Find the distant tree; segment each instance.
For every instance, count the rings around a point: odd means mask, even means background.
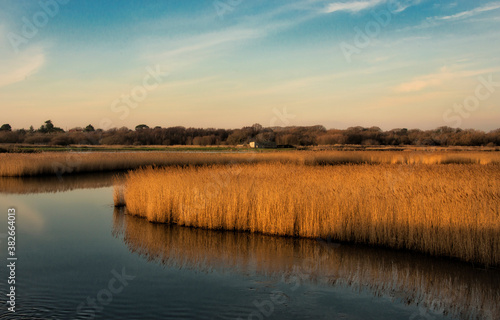
[[[12,129],[10,125],[11,124],[4,124],[0,127],[0,131],[12,131]]]
[[[35,131],[33,126],[31,125],[29,129],[30,134],[31,133],[35,133],[33,132]]]
[[[136,131],[145,129],[149,129],[149,126],[148,126],[144,124],[140,124],[136,126],[135,129]]]
[[[55,127],[52,122],[51,120],[47,120],[46,122],[45,120],[45,125],[43,125],[37,130],[41,133],[47,133],[60,132],[64,132],[64,130],[58,127]]]
[[[84,132],[93,132],[95,131],[94,127],[90,124],[84,128]]]
[[[256,123],[252,125],[252,128],[255,133],[259,133],[263,128],[263,126],[261,124],[257,123]]]
[[[46,144],[50,142],[51,140],[51,136],[45,134],[41,134],[37,133],[29,137],[27,137],[24,141],[24,143],[33,144]]]
[[[51,140],[49,144],[54,145],[60,145],[65,146],[69,145],[73,143],[73,139],[65,134],[57,134],[59,135],[55,135]]]
[[[53,131],[54,127],[54,126],[51,120],[47,120],[46,122],[45,120],[45,129],[48,131],[46,132],[50,132]]]
[[[22,134],[19,133],[19,131],[0,131],[0,143],[15,143],[22,142],[24,139],[22,135]]]
[[[227,139],[227,143],[230,145],[235,145],[239,144],[244,143],[248,140],[249,136],[245,131],[245,130],[240,129],[236,129],[229,135]]]

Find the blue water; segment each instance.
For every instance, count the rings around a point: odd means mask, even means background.
[[[441,319],[468,318],[475,315],[496,317],[498,309],[494,300],[498,287],[498,271],[478,270],[459,262],[420,257],[421,264],[413,264],[414,255],[368,248],[269,236],[219,232],[153,224],[117,211],[112,207],[112,187],[93,189],[77,189],[65,192],[24,194],[0,194],[0,210],[3,211],[0,232],[5,233],[7,226],[7,209],[13,206],[17,210],[16,313],[8,312],[6,303],[8,268],[2,267],[0,286],[2,299],[0,319]],[[486,307],[457,303],[461,299],[451,295],[470,286],[477,286],[476,295],[468,298],[486,300]],[[439,281],[448,275],[455,281],[442,280],[451,287],[434,289],[433,284],[412,283],[412,279]],[[1,237],[0,256],[3,265],[7,263],[6,239]],[[404,277],[404,273],[418,275],[424,273],[422,278]]]

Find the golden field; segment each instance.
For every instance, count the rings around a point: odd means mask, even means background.
[[[247,231],[275,235],[312,238],[319,237],[342,241],[418,251],[432,255],[452,257],[486,266],[500,266],[500,167],[496,159],[469,160],[469,164],[424,164],[428,163],[450,163],[451,155],[444,155],[439,162],[439,155],[423,155],[419,161],[410,161],[400,152],[396,158],[389,153],[372,154],[387,163],[326,166],[313,166],[306,157],[301,165],[298,161],[287,163],[264,163],[233,165],[217,165],[194,167],[147,168],[129,172],[126,176],[124,186],[117,185],[115,197],[126,204],[128,214],[144,217],[150,221],[211,229]],[[331,161],[331,154],[323,162],[316,153],[316,165]],[[474,159],[471,154],[465,159]]]
[[[386,163],[399,164],[438,164],[457,163],[472,164],[476,163],[485,164],[500,164],[500,152],[467,152],[445,151],[425,151],[420,151],[299,151],[220,153],[198,152],[49,152],[28,154],[18,153],[8,153],[0,154],[0,176],[10,176],[65,175],[78,173],[101,172],[136,169],[147,165],[164,166],[192,166],[222,164],[235,164],[271,162],[292,163],[312,165],[324,165],[354,163],[365,163],[382,164]]]

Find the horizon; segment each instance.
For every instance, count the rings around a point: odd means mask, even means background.
[[[300,1],[243,1],[218,0],[201,3],[194,1],[136,1],[81,2],[65,0],[44,0],[38,1],[5,1],[0,17],[0,102],[4,110],[2,123],[8,123],[14,128],[22,128],[51,119],[56,126],[65,123],[65,131],[88,123],[103,129],[126,127],[133,128],[138,124],[167,127],[236,129],[258,122],[265,127],[322,125],[326,128],[344,130],[349,127],[379,127],[386,131],[398,128],[430,130],[445,126],[489,132],[499,128],[500,110],[500,35],[500,1],[447,1],[438,3],[426,0]]]
[[[262,126],[262,128],[269,129],[274,129],[278,128],[282,129],[291,128],[300,128],[323,127],[327,130],[339,130],[344,131],[352,128],[356,128],[360,127],[364,129],[378,128],[383,132],[389,132],[395,130],[401,130],[405,129],[409,131],[413,130],[428,131],[437,130],[444,127],[464,131],[472,130],[481,131],[487,133],[500,130],[500,126],[490,130],[484,130],[472,128],[466,128],[442,126],[440,127],[425,129],[414,127],[407,128],[405,127],[396,127],[388,129],[377,127],[379,126],[362,126],[356,125],[348,127],[342,128],[327,127],[321,124],[304,125],[296,124],[298,125],[280,126]],[[118,127],[101,128],[91,123],[87,124],[87,125],[71,127],[67,126],[62,127],[55,123],[54,126],[62,129],[66,132],[75,129],[85,129],[86,126],[91,125],[96,130],[102,130],[104,131],[108,130],[126,128],[130,130],[135,130],[135,127],[142,125],[146,125],[150,129],[154,129],[157,127],[164,129],[182,127],[188,129],[201,129],[206,130],[210,129],[219,130],[237,130],[245,128],[249,128],[256,124],[260,125],[258,122],[251,125],[244,125],[240,127],[219,127],[209,126],[205,127],[187,126],[178,125],[164,126],[153,126],[146,123],[141,123],[130,127],[126,126]],[[30,125],[27,129],[26,127],[18,128],[12,127],[12,131],[20,130],[24,130],[28,131],[32,126],[35,131],[40,128],[40,126]],[[9,124],[8,122],[4,124]],[[43,126],[44,121],[41,126]]]

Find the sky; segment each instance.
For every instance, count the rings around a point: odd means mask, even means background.
[[[311,0],[210,0],[206,1],[72,0],[0,0],[0,123],[10,123],[13,128],[40,127],[48,118],[57,126],[67,129],[89,125],[105,129],[142,124],[165,127],[176,126],[212,128],[237,128],[258,123],[264,126],[292,126],[323,125],[327,128],[343,129],[353,126],[377,126],[385,130],[396,128],[432,129],[443,126],[492,130],[500,126],[500,1],[361,0],[357,1]]]

